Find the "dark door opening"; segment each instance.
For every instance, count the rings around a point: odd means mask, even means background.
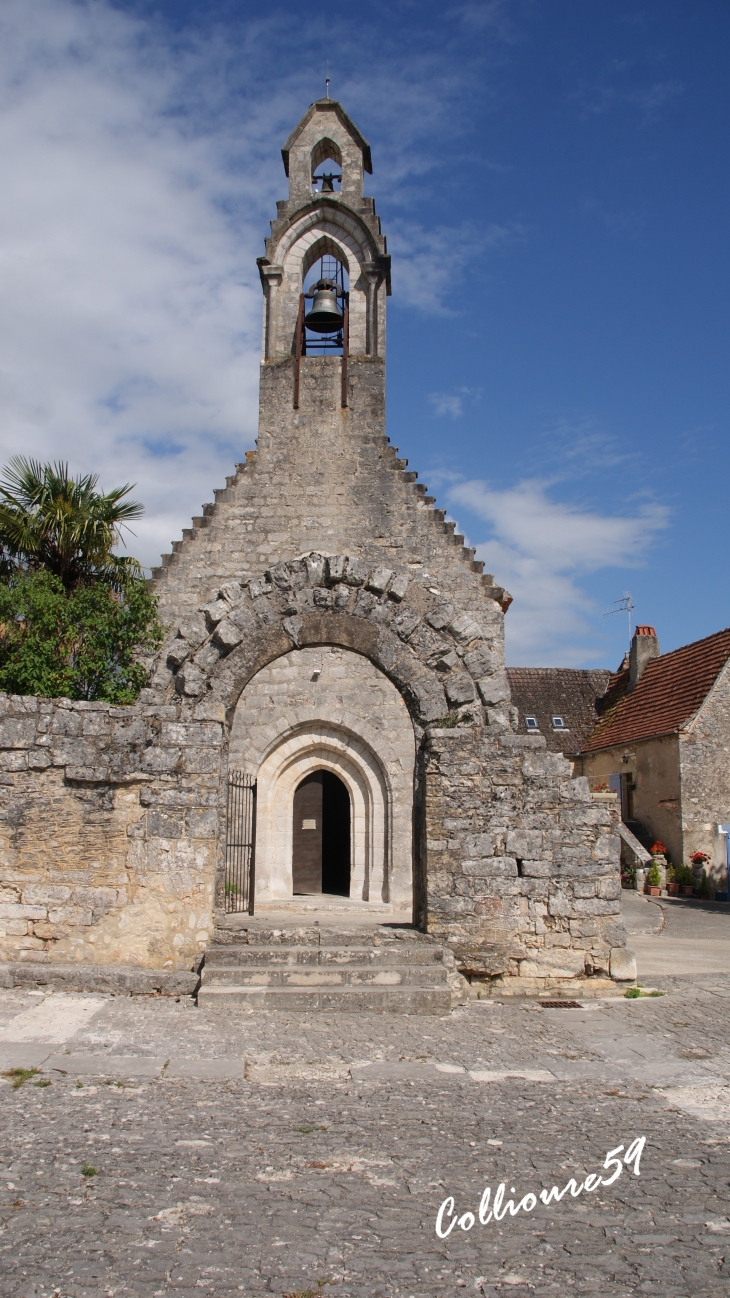
[[[293,804],[293,894],[313,894],[324,893],[343,896],[350,896],[350,798],[346,786],[334,773],[327,771],[316,771],[304,779],[295,790]]]

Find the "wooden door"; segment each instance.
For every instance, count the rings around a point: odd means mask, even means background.
[[[306,777],[296,789],[293,802],[293,857],[292,866],[294,894],[322,894],[322,818],[323,796],[323,771],[317,771]]]

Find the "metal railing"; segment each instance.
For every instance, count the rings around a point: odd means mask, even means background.
[[[256,800],[256,782],[242,771],[231,771],[228,778],[226,848],[225,865],[225,913],[243,912],[254,914],[255,872]]]

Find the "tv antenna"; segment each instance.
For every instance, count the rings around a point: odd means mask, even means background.
[[[609,616],[625,612],[627,614],[628,626],[628,639],[630,647],[632,635],[632,613],[635,607],[632,597],[630,592],[624,591],[621,598],[613,601],[615,607],[602,615]]]

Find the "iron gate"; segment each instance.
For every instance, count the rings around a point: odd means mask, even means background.
[[[254,912],[255,872],[256,798],[256,782],[242,771],[231,771],[228,778],[226,852],[225,865],[225,912]]]

